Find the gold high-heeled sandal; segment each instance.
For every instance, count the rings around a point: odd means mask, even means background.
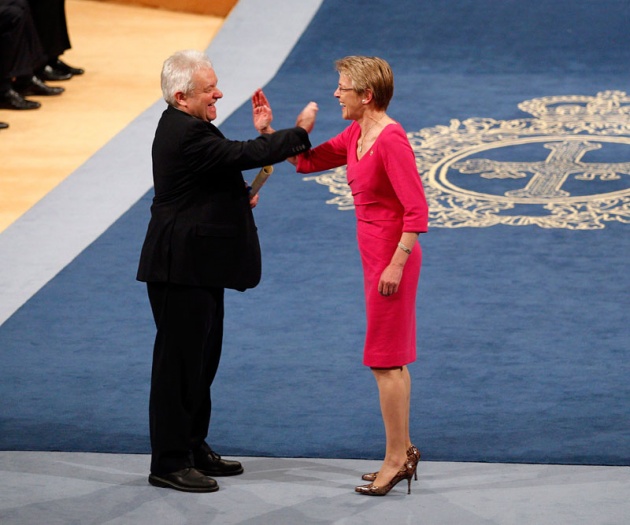
[[[413,459],[415,463],[416,467],[421,458],[421,454],[419,450],[415,445],[411,445],[411,447],[407,451],[407,456],[409,460]],[[373,482],[377,478],[378,472],[374,472],[372,473],[367,473],[361,476],[363,480]],[[414,477],[416,481],[418,480],[417,471],[414,471]]]
[[[355,487],[355,492],[365,495],[376,496],[383,496],[389,493],[394,486],[404,479],[406,479],[408,483],[408,490],[407,494],[410,494],[411,486],[411,479],[416,469],[417,463],[412,459],[408,457],[406,461],[398,472],[388,484],[380,487],[376,486],[372,483],[365,485]]]

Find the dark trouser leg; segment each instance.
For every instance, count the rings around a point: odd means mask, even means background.
[[[157,329],[153,359],[149,413],[152,452],[151,473],[164,474],[192,466],[191,451],[202,443],[207,434],[211,408],[210,387],[215,376],[220,359],[223,327],[223,304],[224,290],[220,288],[189,287],[162,283],[148,283],[149,297]]]
[[[223,334],[224,304],[224,289],[213,289],[216,306],[214,313],[214,321],[210,330],[206,330],[206,337],[204,345],[204,361],[201,370],[201,374],[198,409],[193,416],[190,439],[190,450],[197,450],[203,443],[207,436],[211,415],[211,386],[218,370],[221,355]]]
[[[5,81],[20,76],[32,76],[34,71],[45,64],[46,60],[32,17],[28,3],[24,0],[13,0],[0,7],[2,11],[2,17],[0,25],[0,74]]]
[[[65,0],[29,0],[33,18],[43,48],[49,60],[56,58],[71,47],[68,32],[65,10]]]

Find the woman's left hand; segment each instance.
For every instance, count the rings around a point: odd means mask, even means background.
[[[378,288],[379,293],[384,296],[389,296],[397,292],[402,278],[403,270],[403,266],[395,264],[390,264],[384,270],[379,281]]]

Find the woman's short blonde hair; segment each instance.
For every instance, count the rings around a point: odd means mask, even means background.
[[[357,93],[361,94],[369,90],[372,92],[374,102],[377,109],[386,110],[393,96],[394,90],[394,84],[393,73],[388,63],[384,60],[378,57],[356,56],[348,56],[336,61],[335,65],[337,72],[346,76],[352,80],[352,87]]]

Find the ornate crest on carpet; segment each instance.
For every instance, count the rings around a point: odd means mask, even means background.
[[[593,96],[566,96],[546,97],[522,102],[518,107],[535,118],[501,121],[488,118],[452,119],[449,125],[423,129],[408,136],[416,155],[417,166],[424,183],[430,210],[431,227],[486,227],[500,224],[513,226],[534,225],[545,228],[588,229],[601,229],[610,221],[630,224],[630,98],[622,91],[606,91]],[[304,179],[313,180],[328,187],[337,196],[327,201],[342,210],[353,209],[352,198],[346,183],[345,167]]]

